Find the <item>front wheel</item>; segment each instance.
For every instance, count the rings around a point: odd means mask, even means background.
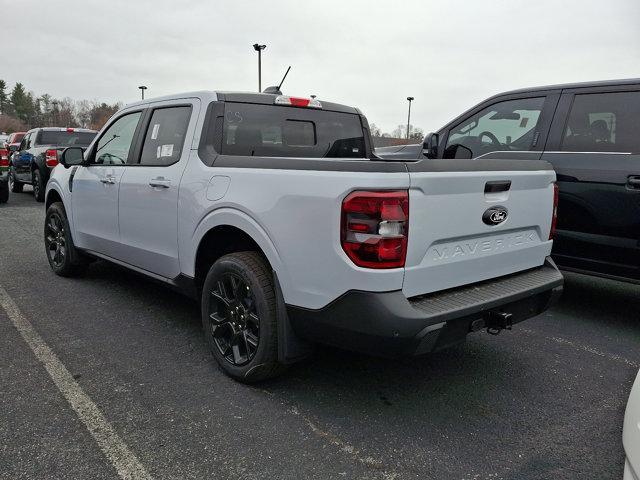
[[[57,202],[51,205],[47,210],[45,219],[44,236],[44,240],[47,257],[51,268],[57,275],[67,277],[78,275],[86,269],[88,263],[82,252],[75,248],[71,235],[69,225],[63,203]]]
[[[9,173],[9,186],[11,190],[11,192],[16,193],[21,193],[23,190],[23,183],[17,180],[15,173],[15,172],[12,168]]]
[[[223,256],[212,265],[204,282],[202,296],[202,320],[205,336],[212,353],[221,369],[229,376],[244,383],[251,383],[274,377],[282,373],[286,367],[278,361],[278,335],[276,311],[276,299],[272,274],[265,261],[257,252],[248,251],[234,253]]]
[[[45,190],[46,186],[44,183],[41,172],[39,170],[35,170],[32,177],[33,183],[32,182],[33,187],[33,191],[36,201],[41,202],[45,202]]]

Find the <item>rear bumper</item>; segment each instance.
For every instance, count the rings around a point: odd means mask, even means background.
[[[517,323],[539,314],[548,308],[562,292],[563,277],[551,259],[547,258],[543,266],[522,272],[470,285],[407,299],[401,291],[383,292],[350,291],[322,309],[312,310],[287,305],[288,316],[296,334],[308,340],[381,356],[397,356],[418,355],[448,347],[463,340],[469,332],[483,329],[499,311],[510,314],[510,323]]]

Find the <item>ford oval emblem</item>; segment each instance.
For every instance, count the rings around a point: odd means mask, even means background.
[[[508,215],[508,211],[506,207],[500,206],[495,206],[490,208],[485,211],[482,217],[483,222],[488,225],[497,225],[505,221]]]

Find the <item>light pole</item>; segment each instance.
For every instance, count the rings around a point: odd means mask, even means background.
[[[145,93],[144,93],[147,88],[146,86],[142,85],[138,87],[141,91],[141,99],[144,100],[144,97]]]
[[[409,140],[410,130],[410,123],[411,107],[411,103],[414,99],[414,97],[410,96],[406,98],[407,99],[409,103],[408,110],[407,130],[407,140]]]
[[[257,43],[253,45],[254,50],[258,52],[258,83],[259,85],[258,92],[262,92],[261,85],[261,56],[262,50],[266,49],[266,45],[261,45]]]
[[[52,112],[53,116],[52,114],[53,125],[50,126],[55,126],[57,125],[58,109],[58,102],[54,100],[52,103],[53,107]]]

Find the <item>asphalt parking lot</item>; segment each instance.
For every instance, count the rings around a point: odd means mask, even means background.
[[[46,263],[42,239],[44,209],[29,193],[12,194],[8,204],[0,206],[0,288],[70,373],[83,393],[97,406],[104,419],[152,478],[317,479],[621,479],[624,457],[621,438],[624,410],[631,385],[640,365],[640,286],[568,274],[563,299],[554,309],[499,335],[472,334],[464,347],[415,360],[387,361],[321,347],[313,358],[290,369],[283,378],[251,388],[234,382],[219,372],[202,339],[197,304],[167,289],[111,264],[97,261],[82,280],[57,278]],[[15,314],[0,307],[0,479],[116,479],[120,475],[104,446],[80,419],[15,326]]]

